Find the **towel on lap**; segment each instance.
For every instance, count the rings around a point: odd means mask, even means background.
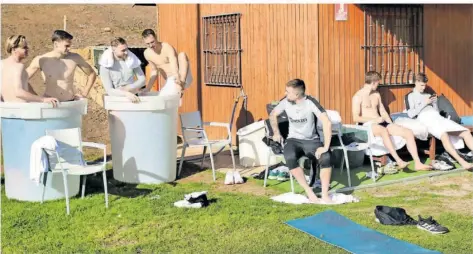
[[[384,143],[381,137],[376,137],[371,133],[370,132],[371,138],[371,146],[370,146],[372,153],[373,156],[380,156],[384,155],[389,154],[389,153],[388,149],[384,146]],[[395,149],[395,150],[399,150],[400,149],[406,145],[406,140],[403,138],[399,136],[390,136]],[[368,155],[370,154],[370,150],[366,149],[364,154]],[[363,124],[363,126],[367,126],[373,123],[369,122],[368,122]]]

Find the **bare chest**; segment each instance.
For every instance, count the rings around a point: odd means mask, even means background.
[[[362,102],[361,104],[362,108],[369,109],[373,108],[374,109],[378,107],[379,101],[377,96],[373,94],[369,95],[369,94],[365,95],[362,95]]]
[[[75,69],[77,65],[73,60],[69,59],[60,59],[48,58],[50,59],[45,59],[42,61],[40,61],[40,66],[44,76],[48,79],[69,79],[73,77]]]
[[[154,64],[159,68],[165,68],[168,64],[169,66],[170,60],[169,56],[163,54],[159,54],[152,60],[154,60]]]

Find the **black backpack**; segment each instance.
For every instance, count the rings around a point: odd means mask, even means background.
[[[416,221],[406,213],[405,209],[402,208],[385,206],[377,205],[374,211],[376,218],[378,222],[384,225],[416,225],[418,221]]]
[[[459,124],[461,124],[461,119],[457,113],[455,109],[449,100],[448,100],[443,94],[439,96],[437,100],[438,110],[439,108],[440,113],[443,117],[448,118],[450,117],[450,121],[451,120]]]

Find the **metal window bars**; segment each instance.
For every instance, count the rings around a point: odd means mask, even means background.
[[[409,85],[413,84],[415,75],[420,72],[425,72],[425,67],[422,59],[424,55],[423,48],[423,5],[363,5],[364,15],[364,33],[365,35],[363,48],[365,52],[365,65],[366,71],[376,71],[380,73],[382,77],[381,85]]]
[[[204,82],[208,85],[214,85],[238,87],[241,86],[241,55],[240,24],[241,13],[230,13],[203,17],[203,51],[205,64],[204,75]]]

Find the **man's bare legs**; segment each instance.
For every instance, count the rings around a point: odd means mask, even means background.
[[[423,164],[420,159],[419,157],[417,148],[414,135],[412,131],[410,130],[395,124],[391,124],[387,126],[388,133],[393,136],[399,136],[403,137],[406,141],[407,145],[407,148],[413,159],[415,163],[415,170],[430,170],[432,167],[428,165]]]
[[[464,141],[466,145],[469,149],[471,151],[473,151],[473,137],[469,130],[468,130],[461,132],[459,135]]]
[[[303,171],[302,168],[298,167],[291,170],[290,171],[290,172],[294,177],[302,188],[303,188],[307,195],[311,203],[312,202],[316,202],[319,200],[318,199],[313,190],[308,184]]]
[[[442,134],[441,139],[443,146],[448,153],[464,168],[467,169],[469,169],[473,167],[473,165],[467,162],[461,157],[459,155],[456,151],[451,142],[448,134],[447,133],[443,133],[445,134]]]
[[[401,168],[405,168],[408,164],[408,163],[402,160],[397,153],[391,140],[390,135],[387,129],[384,127],[377,124],[373,124],[372,127],[372,131],[374,136],[381,137],[383,141],[383,143],[388,150],[390,154],[394,157],[395,160]]]
[[[331,199],[329,198],[328,191],[329,189],[331,176],[332,168],[324,168],[320,169],[320,174],[322,189],[322,200],[323,200],[327,203],[333,203]]]
[[[314,203],[318,203],[319,201],[313,190],[308,184],[303,171],[300,167],[298,167],[291,170],[290,169],[291,173],[306,193],[308,197],[310,202]],[[325,169],[321,169],[320,173],[322,188],[322,199],[325,203],[330,204],[328,203],[333,203],[331,199],[330,199],[328,195],[328,191],[330,183],[331,172],[331,168],[323,168]]]
[[[185,84],[186,82],[189,66],[189,61],[187,56],[186,53],[182,52],[178,54],[178,64],[180,81]],[[181,88],[184,89],[184,87]]]

